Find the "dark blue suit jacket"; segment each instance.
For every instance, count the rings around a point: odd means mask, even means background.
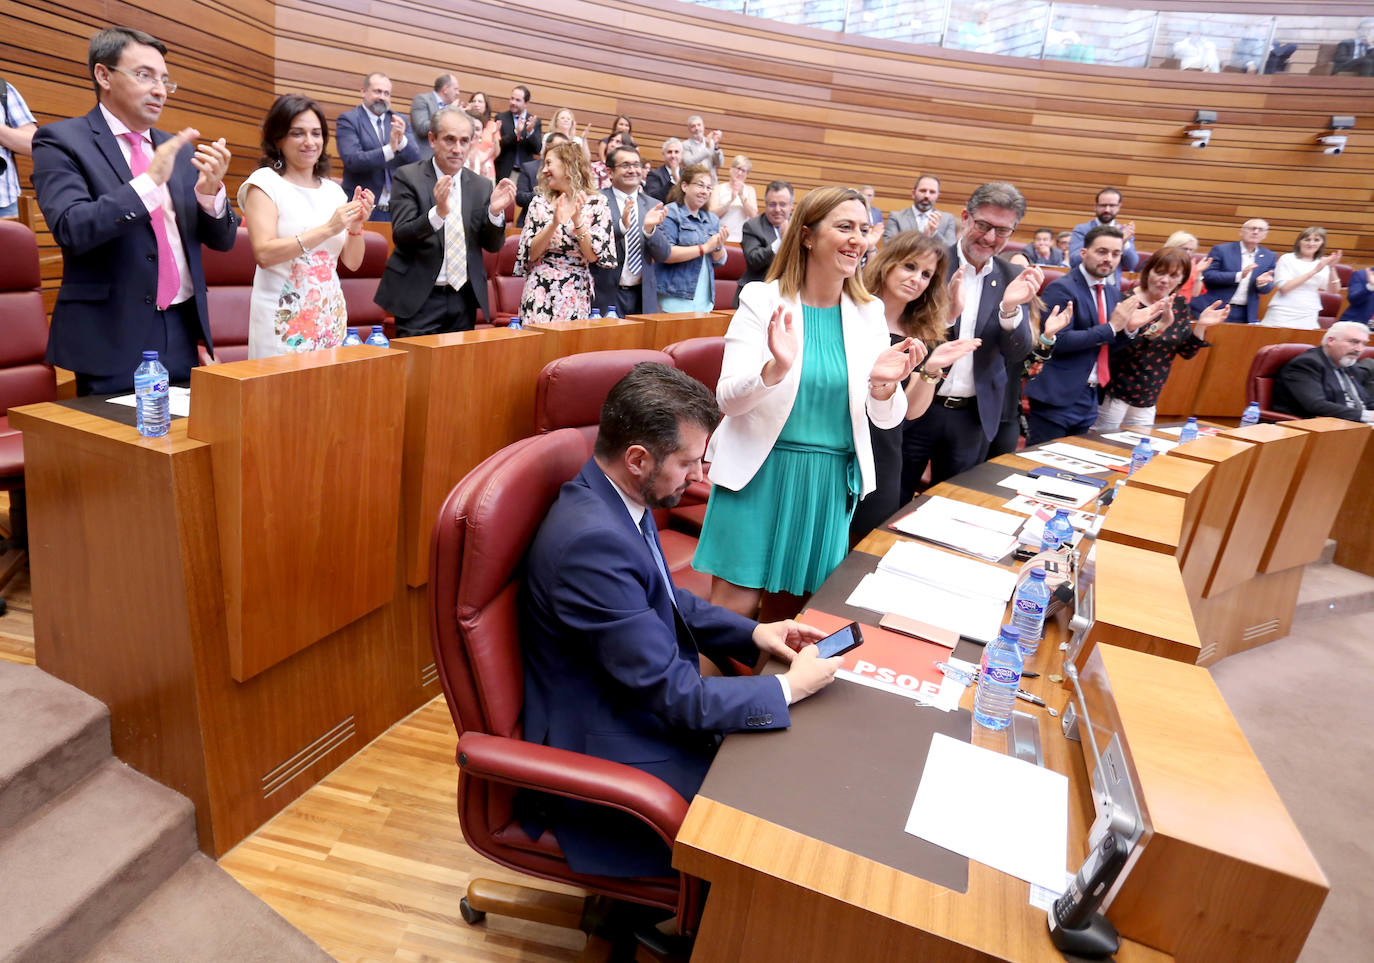
[[[787,727],[790,717],[778,680],[766,677],[701,677],[698,652],[754,660],[759,653],[751,638],[755,623],[679,589],[674,592],[684,628],[678,626],[669,592],[641,534],[614,487],[592,459],[565,485],[533,541],[527,557],[521,631],[525,663],[524,736],[527,740],[633,765],[663,779],[688,800],[698,791],[721,733]],[[656,853],[637,853],[621,829],[636,821],[617,812],[618,821],[588,819],[587,808],[549,799],[540,814],[577,872],[637,876],[647,866],[666,865],[664,846]]]
[[[984,279],[978,315],[973,336],[982,339],[982,344],[973,352],[977,408],[982,429],[989,442],[997,434],[1006,402],[1009,363],[1016,365],[1025,359],[1031,352],[1031,334],[1028,311],[1023,307],[1021,320],[1013,331],[1004,331],[998,319],[1000,303],[1007,285],[1017,277],[1022,269],[999,257],[994,257],[994,267]],[[960,265],[957,242],[948,249],[948,278]],[[948,337],[952,340],[960,337],[958,320],[949,329]]]
[[[1059,333],[1051,354],[1039,374],[1028,382],[1025,394],[1040,408],[1069,408],[1084,399],[1089,374],[1095,366],[1102,346],[1126,342],[1125,332],[1119,334],[1108,324],[1099,324],[1095,297],[1081,270],[1076,267],[1046,287],[1043,297],[1046,317],[1056,308],[1072,302],[1074,314],[1070,325]],[[1120,290],[1110,283],[1105,286],[1104,299],[1109,316],[1121,300]]]
[[[1374,314],[1374,297],[1370,287],[1370,269],[1362,269],[1352,273],[1348,287],[1347,296],[1349,304],[1346,310],[1338,320],[1368,324]]]
[[[595,293],[594,305],[605,311],[608,305],[616,305],[616,294],[625,261],[625,235],[621,218],[622,213],[612,187],[600,191],[607,199],[611,213],[618,266],[614,268],[591,267]],[[658,300],[655,273],[655,261],[666,259],[671,246],[661,231],[657,229],[651,237],[643,239],[643,268],[641,274],[642,312],[658,313]],[[641,189],[637,195],[638,216],[641,225],[646,214],[659,203]]]
[[[421,159],[415,133],[406,120],[406,145],[387,162],[382,151],[386,143],[379,138],[376,128],[376,117],[361,104],[338,117],[335,133],[337,151],[343,167],[342,183],[345,194],[351,199],[355,188],[359,186],[371,191],[376,199],[380,199],[386,183],[385,172],[389,169],[394,177],[396,169]],[[382,118],[389,129],[394,112],[388,111]]]
[[[113,134],[98,107],[86,115],[41,126],[34,135],[32,180],[45,221],[63,252],[63,279],[53,312],[46,360],[80,373],[103,377],[128,372],[131,381],[144,349],[161,341],[152,329],[163,324],[155,303],[157,284],[157,247],[149,211],[129,183],[133,176]],[[236,240],[237,219],[228,201],[222,218],[208,215],[197,203],[194,188],[199,172],[189,163],[195,147],[189,144],[179,154],[168,186],[192,282],[203,341],[212,348],[200,249],[202,244],[227,252]],[[155,129],[150,132],[155,148],[173,136]]]
[[[1237,241],[1214,246],[1209,255],[1213,263],[1203,274],[1202,280],[1208,292],[1194,298],[1189,304],[1199,314],[1218,299],[1227,305],[1237,291],[1236,274],[1242,270],[1241,242]],[[1259,276],[1275,269],[1278,256],[1271,250],[1259,245],[1256,251],[1255,268],[1245,280],[1249,290],[1246,307],[1247,323],[1256,323],[1258,316],[1260,295],[1269,292],[1273,287],[1272,283],[1262,287],[1257,284]]]

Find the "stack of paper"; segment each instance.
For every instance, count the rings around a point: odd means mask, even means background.
[[[1103,439],[1127,444],[1134,448],[1142,439],[1147,440],[1156,454],[1165,453],[1178,446],[1178,442],[1174,442],[1131,431],[1119,431],[1119,432],[1103,434]]]
[[[1061,507],[1078,508],[1094,498],[1100,493],[1101,489],[1096,487],[1045,476],[1036,477],[1014,474],[999,481],[998,486],[1010,489],[1031,498]]]
[[[1100,472],[1106,469],[1112,470],[1129,468],[1129,454],[1118,451],[1105,451],[1065,442],[1055,442],[1043,446],[1042,450],[1069,457],[1095,465],[1094,472]]]
[[[939,496],[931,496],[913,512],[895,522],[893,527],[906,534],[989,560],[1000,560],[1015,548],[1014,534],[1021,523],[1020,518],[997,510],[968,504]]]
[[[865,576],[848,599],[848,604],[880,613],[895,613],[932,624],[984,642],[994,639],[1003,621],[1007,602],[1016,588],[1016,572],[957,556],[913,542],[897,542],[879,564],[878,571]]]

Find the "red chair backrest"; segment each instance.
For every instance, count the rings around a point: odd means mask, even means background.
[[[385,237],[373,231],[364,231],[365,248],[363,260],[356,270],[349,270],[340,262],[338,269],[341,289],[345,299],[349,326],[360,328],[360,335],[377,323],[386,326],[388,315],[375,301],[375,295],[388,258],[388,244]]]
[[[1040,289],[1038,293],[1042,295],[1046,287],[1054,280],[1067,275],[1067,269],[1044,266],[1042,268],[1044,279]]]
[[[724,311],[733,309],[735,296],[738,289],[737,282],[733,280],[723,280],[717,276],[713,283],[713,309]]]
[[[673,358],[664,352],[644,349],[619,349],[579,353],[550,361],[541,371],[537,380],[535,406],[535,429],[541,433],[569,427],[581,430],[590,443],[596,438],[600,416],[600,410],[610,389],[636,364],[648,361],[674,366]]]
[[[205,278],[209,323],[216,356],[222,362],[242,360],[248,356],[249,320],[256,263],[253,256],[247,228],[239,227],[233,248],[226,252],[203,248],[202,261]]]
[[[582,433],[569,429],[525,438],[486,458],[451,491],[440,512],[431,537],[429,591],[431,635],[437,671],[458,733],[474,731],[520,739],[523,701],[523,665],[519,634],[518,604],[523,557],[563,484],[575,476],[591,453]]]
[[[741,247],[731,244],[726,247],[727,257],[724,263],[715,267],[715,277],[718,282],[723,280],[731,282],[731,288],[735,287],[735,283],[745,273],[746,263]],[[722,302],[717,298],[717,307],[721,306]],[[732,301],[726,300],[724,304],[729,305]]]
[[[1319,293],[1320,301],[1320,316],[1336,319],[1339,315],[1344,296],[1339,292],[1328,292],[1324,291]]]
[[[1276,417],[1289,418],[1281,413],[1267,413],[1272,406],[1273,382],[1278,370],[1291,359],[1310,349],[1312,345],[1304,343],[1280,343],[1261,347],[1257,352],[1252,362],[1247,380],[1247,402],[1257,402],[1265,416],[1272,419]]]
[[[498,275],[492,281],[496,295],[493,305],[493,313],[518,316],[525,278],[505,275]]]
[[[53,400],[56,396],[55,372],[45,362],[48,328],[41,289],[41,273],[36,239],[32,231],[18,220],[0,219],[0,316],[4,321],[4,338],[0,340],[0,410],[36,402]]]
[[[713,336],[686,339],[666,346],[663,352],[671,357],[674,365],[705,385],[714,392],[718,382],[722,366],[725,337]]]
[[[1349,287],[1351,277],[1355,269],[1352,264],[1342,263],[1335,266],[1341,288],[1345,289]]]
[[[506,276],[513,275],[520,235],[514,234],[506,238],[502,248],[498,255],[497,262],[496,274]],[[514,223],[513,218],[508,218],[508,223]]]

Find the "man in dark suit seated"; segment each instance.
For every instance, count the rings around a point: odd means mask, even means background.
[[[1374,19],[1366,19],[1360,23],[1356,37],[1342,41],[1338,44],[1332,60],[1332,74],[1349,73],[1367,77],[1374,76]]]
[[[741,246],[746,266],[737,284],[733,306],[738,307],[740,292],[746,284],[766,278],[790,217],[794,199],[794,192],[790,183],[777,179],[767,186],[764,197],[764,212],[746,221],[743,227]]]
[[[1025,257],[1028,263],[1033,265],[1061,267],[1066,265],[1064,254],[1055,244],[1055,233],[1049,228],[1041,228],[1035,232],[1032,243],[1023,247],[1020,253]]]
[[[1363,324],[1337,321],[1325,332],[1322,342],[1287,362],[1276,375],[1273,388],[1272,406],[1274,410],[1304,418],[1326,416],[1368,423],[1374,420],[1374,401],[1370,396],[1371,386],[1367,384],[1368,372],[1357,365],[1362,352],[1369,345],[1370,329]]]
[[[369,219],[373,221],[390,221],[391,184],[394,174],[401,166],[420,161],[420,152],[405,116],[390,111],[391,82],[388,76],[378,72],[365,76],[362,88],[362,103],[339,117],[336,124],[336,144],[343,170],[342,184],[345,192],[350,198],[358,185],[372,192],[377,202]]]
[[[612,185],[601,192],[610,206],[617,259],[615,268],[591,267],[595,291],[594,303],[604,314],[613,306],[620,316],[658,312],[655,262],[666,261],[671,245],[656,231],[664,216],[664,207],[641,190],[642,162],[637,149],[623,146],[614,149],[606,158]]]
[[[188,127],[173,135],[154,128],[167,98],[178,86],[168,78],[164,44],[143,32],[115,26],[101,31],[90,40],[90,73],[99,103],[88,114],[42,126],[34,133],[32,181],[41,211],[63,255],[62,281],[51,319],[47,361],[75,371],[77,394],[129,391],[143,350],[157,350],[173,381],[186,381],[193,366],[211,359],[212,345],[201,256],[201,244],[226,252],[234,246],[238,222],[222,182],[231,157],[223,139],[193,146],[200,132]]]
[[[1044,298],[1047,313],[1071,305],[1073,313],[1069,326],[1058,333],[1050,356],[1039,373],[1025,387],[1030,404],[1027,441],[1033,445],[1088,431],[1097,419],[1100,390],[1110,381],[1108,358],[1112,346],[1123,342],[1142,326],[1160,316],[1169,299],[1161,299],[1148,309],[1136,311],[1138,303],[1133,297],[1122,304],[1120,291],[1111,281],[1118,267],[1124,243],[1123,232],[1113,224],[1100,224],[1087,231],[1078,265],[1046,287]]]
[[[525,666],[524,737],[530,741],[632,765],[664,780],[687,800],[698,791],[723,733],[784,728],[790,724],[789,705],[827,686],[842,659],[820,660],[811,644],[823,633],[791,621],[760,624],[673,587],[663,561],[652,509],[675,505],[691,482],[701,479],[706,440],[721,418],[712,392],[677,368],[642,362],[612,388],[603,406],[593,458],[563,488],[536,535],[527,556],[521,627]],[[669,849],[656,834],[626,814],[559,798],[526,794],[521,799],[521,823],[533,839],[550,827],[575,872],[622,876],[660,876],[670,874]],[[734,658],[754,665],[763,653],[791,664],[785,675],[730,677],[702,674],[702,659]]]
[[[1239,241],[1216,245],[1209,254],[1211,264],[1202,276],[1206,292],[1195,297],[1190,304],[1199,314],[1217,299],[1230,306],[1227,322],[1252,324],[1258,321],[1259,296],[1272,290],[1277,254],[1261,244],[1270,229],[1268,223],[1261,218],[1251,218],[1242,225]]]
[[[500,128],[499,137],[500,150],[495,161],[495,168],[498,180],[507,178],[523,164],[539,156],[543,149],[542,121],[527,110],[531,97],[529,87],[518,85],[512,89],[508,111],[500,112],[497,116]]]
[[[435,112],[429,137],[433,158],[400,168],[393,182],[393,249],[377,289],[374,301],[395,317],[397,335],[403,337],[473,329],[478,307],[491,319],[482,251],[499,252],[504,240],[505,211],[516,191],[509,178],[495,184],[463,167],[473,136],[473,119],[454,104]]]
[[[660,202],[665,202],[672,187],[680,179],[681,161],[683,150],[682,142],[676,138],[669,138],[662,146],[661,154],[664,164],[649,171],[645,181],[645,192]]]

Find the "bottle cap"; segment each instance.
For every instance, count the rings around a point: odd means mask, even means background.
[[[353,327],[348,327],[346,332],[347,336],[357,336],[357,328]]]
[[[152,350],[146,350],[142,352],[142,360],[147,361],[157,361],[159,357],[158,351]]]
[[[1045,573],[1043,569],[1039,568],[1032,568],[1029,573],[1029,577],[1034,580],[1038,579],[1042,581],[1045,579]]]
[[[1006,624],[1001,627],[1000,634],[1006,637],[1012,641],[1019,641],[1021,636],[1021,632],[1019,628],[1011,624]],[[1039,571],[1038,569],[1032,571]]]

